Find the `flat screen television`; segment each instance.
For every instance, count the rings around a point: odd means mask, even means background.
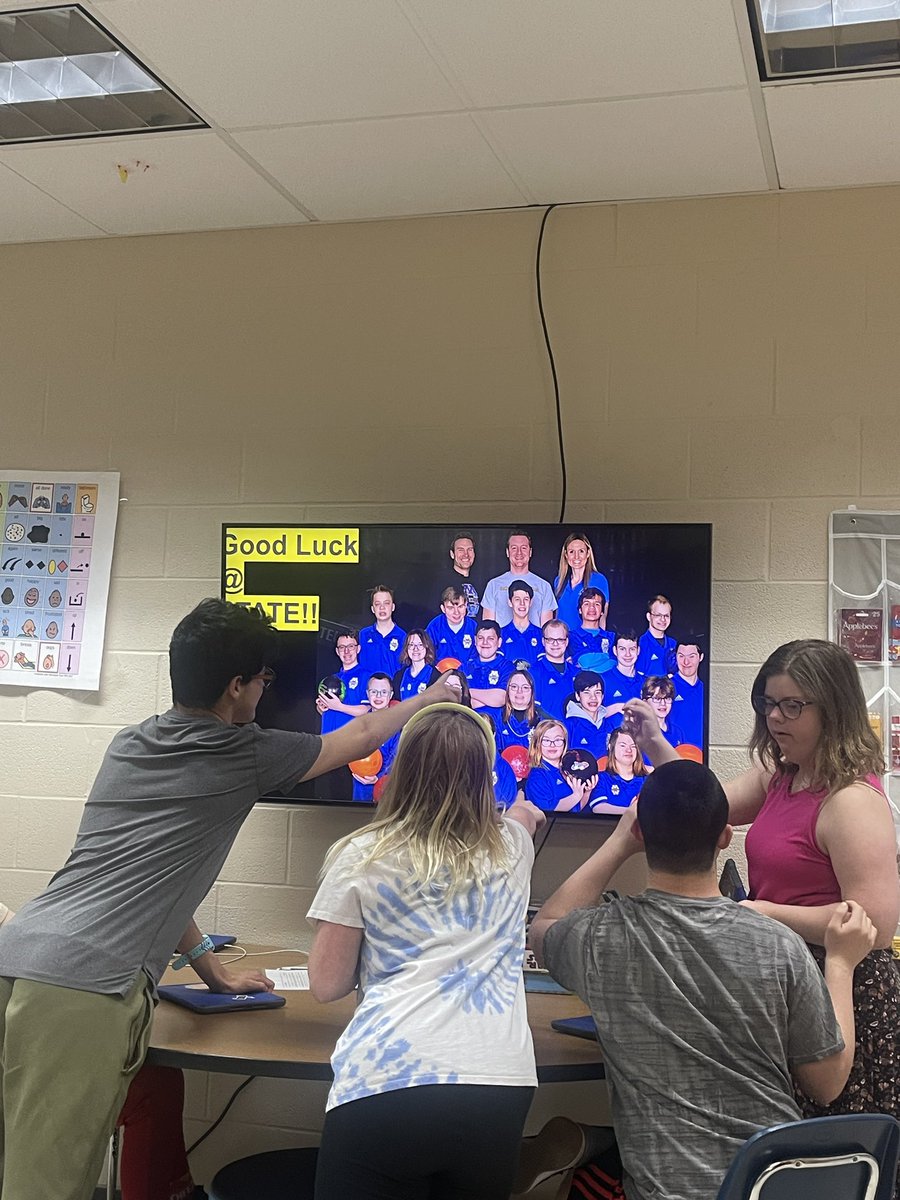
[[[643,782],[640,755],[635,762],[621,726],[621,705],[632,695],[648,692],[666,735],[682,756],[706,761],[708,745],[708,682],[711,575],[711,526],[707,524],[528,524],[517,530],[508,525],[371,524],[325,527],[306,525],[224,525],[222,531],[222,595],[235,602],[258,605],[271,614],[281,632],[275,683],[262,697],[256,716],[261,726],[320,732],[425,687],[434,670],[456,668],[465,676],[473,704],[491,718],[499,744],[496,766],[498,802],[505,803],[520,789],[550,811],[582,820],[621,813]],[[319,804],[376,804],[396,746],[389,744],[354,770],[343,768],[270,799]],[[588,794],[582,774],[595,772],[599,783]]]

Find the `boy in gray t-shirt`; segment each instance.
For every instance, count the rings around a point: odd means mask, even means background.
[[[729,844],[728,804],[717,778],[702,765],[682,760],[658,767],[606,843],[544,904],[531,927],[531,946],[556,979],[581,996],[591,1009],[604,1057],[627,1200],[712,1200],[740,1144],[762,1127],[801,1118],[793,1093],[794,1084],[823,1104],[841,1092],[852,1064],[855,1038],[852,1003],[852,970],[873,945],[874,929],[863,910],[851,901],[834,916],[826,934],[827,963],[824,979],[802,940],[785,926],[719,895],[714,866],[717,851]],[[645,849],[650,885],[641,896],[624,898],[611,893],[599,903],[610,878],[626,859]]]
[[[174,946],[192,959],[205,947],[191,916],[214,882],[241,825],[260,795],[283,790],[368,754],[397,732],[420,707],[455,696],[440,680],[417,697],[382,712],[367,714],[324,736],[260,728],[253,722],[258,701],[275,676],[267,664],[275,654],[276,635],[268,618],[254,610],[208,598],[176,627],[169,650],[173,708],[114,736],[87,801],[73,851],[43,893],[24,905],[0,935],[0,1192],[17,1200],[78,1200],[92,1195],[108,1138],[132,1078],[146,1054],[154,988]],[[227,981],[203,967],[203,976],[214,990],[229,990]]]

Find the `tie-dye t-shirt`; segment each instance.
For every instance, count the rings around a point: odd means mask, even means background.
[[[334,1078],[326,1109],[383,1092],[430,1084],[536,1085],[533,1045],[527,1019],[522,969],[525,921],[534,853],[532,840],[520,823],[503,819],[503,836],[511,852],[509,868],[488,870],[481,895],[473,884],[449,900],[437,893],[425,895],[409,884],[401,857],[394,855],[360,869],[358,865],[371,835],[364,833],[343,851],[324,878],[308,914],[309,918],[364,929],[360,962],[360,1002],[331,1059]]]

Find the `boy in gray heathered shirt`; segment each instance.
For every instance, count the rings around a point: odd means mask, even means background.
[[[681,760],[660,766],[645,783],[636,804],[622,818],[607,842],[544,904],[531,927],[531,946],[556,979],[581,996],[591,1009],[606,1064],[613,1118],[628,1200],[712,1200],[739,1145],[760,1128],[801,1118],[793,1093],[794,1084],[823,1105],[841,1092],[852,1064],[855,1035],[852,1002],[852,972],[874,943],[874,928],[860,905],[848,901],[833,917],[825,937],[827,958],[824,979],[800,937],[782,925],[719,895],[715,870],[715,856],[731,839],[726,796],[714,774],[699,764]],[[617,868],[642,848],[647,854],[648,890],[636,897],[601,896]]]
[[[277,636],[268,619],[257,611],[209,598],[177,626],[169,649],[174,707],[114,736],[88,798],[73,851],[47,887],[0,930],[0,1181],[3,1200],[79,1200],[92,1196],[108,1139],[130,1083],[146,1053],[154,988],[174,946],[191,957],[205,945],[191,916],[215,880],[242,823],[260,795],[285,790],[367,754],[390,738],[421,707],[456,695],[440,681],[415,698],[378,713],[367,713],[326,736],[261,728],[253,722],[259,698],[275,676],[267,664],[275,655]],[[201,968],[213,990],[229,990],[212,974]]]

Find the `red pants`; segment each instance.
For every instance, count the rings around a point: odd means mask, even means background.
[[[189,1200],[195,1187],[188,1164],[183,1131],[184,1080],[181,1070],[144,1064],[133,1080],[117,1123],[124,1133],[120,1167],[122,1200]]]

